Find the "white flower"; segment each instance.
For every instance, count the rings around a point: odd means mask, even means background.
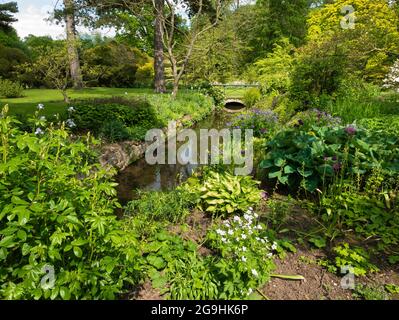
[[[258,225],[257,228],[259,230],[263,230],[263,227],[260,225]]]
[[[43,110],[44,109],[44,105],[42,104],[38,104],[37,109],[39,110]]]
[[[251,271],[254,276],[257,277],[258,277],[258,272],[254,269],[251,270]]]
[[[227,242],[226,238],[221,238],[221,241],[225,243]]]
[[[231,230],[228,230],[228,235],[233,235],[234,234],[233,230],[229,229]]]
[[[71,128],[76,127],[76,126],[75,122],[71,119],[68,119],[66,122],[67,126]]]
[[[245,258],[244,256],[240,259],[244,262],[247,262],[246,256]]]
[[[251,215],[247,214],[244,215],[245,220],[248,220],[246,221],[251,222],[253,218],[252,217]]]
[[[41,128],[37,128],[35,132],[35,135],[39,135],[44,134],[44,132]]]
[[[247,237],[245,234],[242,234],[242,238],[244,241]]]
[[[74,106],[73,108],[72,106],[68,108],[68,112],[74,112],[75,111]]]
[[[244,245],[242,248],[243,253],[244,252],[248,251],[247,250],[247,249]]]
[[[277,249],[277,244],[275,241],[272,246],[271,247],[271,248],[273,251]]]
[[[240,217],[236,216],[234,216],[234,221],[238,222],[242,222],[241,221]]]
[[[271,258],[273,255],[274,254],[271,253],[267,254],[267,258]]]
[[[255,210],[251,207],[249,207],[249,210],[251,211]]]
[[[254,238],[258,241],[260,241],[262,240],[258,237]]]
[[[254,217],[257,218],[260,216],[256,213],[254,213]]]
[[[262,244],[265,244],[265,240],[263,239],[260,240]]]
[[[45,121],[46,119],[46,117],[45,116],[41,116],[39,119],[42,121]]]
[[[248,291],[248,295],[251,295],[253,292],[254,291],[250,288]]]

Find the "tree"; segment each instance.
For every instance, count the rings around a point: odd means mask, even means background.
[[[5,30],[3,31],[7,31],[12,28],[11,27],[10,25],[18,20],[12,15],[18,13],[18,7],[17,2],[6,2],[8,3],[0,4],[0,29]]]
[[[55,87],[56,89],[60,90],[66,103],[70,102],[67,92],[68,85],[71,79],[69,66],[68,51],[68,44],[62,44],[61,46],[50,48],[44,49],[41,55],[31,64],[25,65],[26,72],[29,73],[40,74],[49,87]]]
[[[164,0],[154,0],[155,27],[154,38],[154,70],[155,76],[154,81],[155,93],[162,93],[166,91],[165,83],[164,66],[164,59],[163,36],[163,26],[162,22],[164,21]]]
[[[351,62],[347,67],[347,71],[366,80],[380,83],[389,70],[389,67],[399,53],[399,34],[398,30],[399,20],[394,8],[390,5],[389,1],[375,0],[354,0],[350,2],[355,11],[352,14],[353,23],[351,28],[348,23],[349,21],[341,9],[348,5],[348,1],[342,0],[336,0],[335,2],[327,4],[320,8],[311,12],[308,22],[309,28],[307,38],[310,42],[322,43],[334,41],[335,45],[345,49],[347,57]]]
[[[71,76],[73,83],[73,87],[76,89],[81,89],[83,86],[82,76],[81,72],[79,56],[78,47],[78,41],[76,35],[76,21],[75,14],[76,12],[74,0],[63,0],[64,6],[64,16],[66,27],[66,36],[67,40],[68,54],[70,69]]]
[[[181,3],[177,0],[166,0],[166,4],[169,11],[168,15],[163,15],[162,25],[163,29],[163,42],[167,52],[166,54],[171,65],[173,80],[173,86],[172,97],[175,98],[178,92],[180,82],[192,55],[194,48],[196,42],[200,36],[215,27],[218,23],[222,13],[224,1],[220,0],[216,0],[211,8],[209,8],[211,3],[205,0],[189,1],[188,3],[189,7],[190,19],[189,27],[184,29],[182,28],[177,28],[178,24],[176,24],[178,17],[177,13],[178,7]],[[183,38],[183,43],[178,40]],[[213,15],[208,14],[213,12]]]

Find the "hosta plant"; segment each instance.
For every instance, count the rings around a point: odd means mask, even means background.
[[[227,172],[210,172],[205,179],[202,185],[198,190],[199,199],[200,199],[199,205],[201,209],[213,215],[222,215],[226,216],[235,213],[245,212],[247,208],[258,204],[261,199],[261,192],[257,186],[261,183],[254,180],[249,176],[235,176]]]

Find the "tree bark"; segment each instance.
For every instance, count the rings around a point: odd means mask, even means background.
[[[164,93],[166,90],[165,84],[164,67],[164,58],[163,35],[163,25],[162,25],[164,9],[164,0],[154,0],[155,4],[154,8],[155,18],[154,48],[154,70],[155,74],[154,83],[156,93]]]
[[[64,0],[65,13],[66,33],[67,38],[68,56],[70,65],[70,69],[71,77],[73,82],[73,86],[75,89],[79,89],[83,88],[83,83],[80,65],[79,54],[77,44],[75,21],[74,0]]]

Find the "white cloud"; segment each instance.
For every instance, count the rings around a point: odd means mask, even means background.
[[[38,36],[44,36],[48,35],[54,38],[58,38],[63,37],[64,33],[64,28],[60,25],[47,21],[46,20],[49,16],[48,12],[53,10],[53,6],[44,6],[40,8],[32,5],[26,7],[17,14],[16,13],[17,22],[13,24],[14,27],[17,31],[19,36],[23,38],[31,34]]]
[[[23,38],[31,34],[38,36],[50,36],[55,39],[65,38],[65,30],[64,26],[60,24],[58,25],[53,22],[47,20],[50,16],[49,12],[52,12],[54,10],[54,6],[47,5],[40,7],[32,5],[28,5],[21,10],[15,17],[19,20],[12,25],[17,31],[19,36]],[[96,30],[96,32],[99,32],[104,35],[111,36],[115,36],[115,32],[112,28],[107,30]],[[83,27],[78,28],[79,33],[84,34],[90,34],[94,32]]]

